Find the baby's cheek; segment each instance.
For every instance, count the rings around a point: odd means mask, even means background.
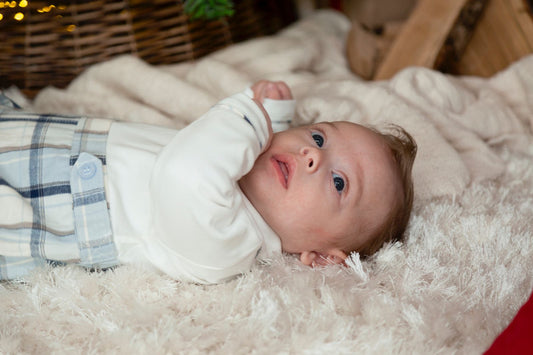
[[[314,223],[309,229],[309,233],[310,239],[319,243],[320,245],[314,247],[329,248],[334,246],[333,240],[335,239],[334,235],[332,231],[333,228],[329,226],[325,223],[321,223],[319,226]]]

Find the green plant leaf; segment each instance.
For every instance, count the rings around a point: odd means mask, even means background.
[[[193,19],[204,19],[211,20],[226,16],[232,16],[234,13],[234,6],[233,1],[229,0],[186,0],[184,9],[185,13]]]

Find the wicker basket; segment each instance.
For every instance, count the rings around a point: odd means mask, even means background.
[[[255,37],[271,34],[294,21],[296,17],[293,2],[284,0],[235,0],[235,16],[211,21],[191,20],[183,11],[183,0],[111,0],[56,2],[56,6],[50,6],[55,1],[37,1],[29,0],[17,3],[15,7],[8,7],[9,2],[2,2],[3,7],[0,11],[4,18],[0,22],[0,88],[15,85],[31,97],[39,90],[48,85],[63,87],[88,66],[121,54],[134,54],[152,64],[171,64],[195,59],[236,42]],[[14,15],[19,12],[24,16],[20,21],[15,20]],[[22,2],[26,7],[18,7]]]

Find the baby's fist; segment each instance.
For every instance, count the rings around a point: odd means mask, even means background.
[[[265,98],[269,99],[278,100],[292,100],[292,94],[289,87],[285,82],[279,81],[275,82],[262,80],[255,83],[251,88],[254,94],[254,99],[258,100],[259,102],[263,103]]]

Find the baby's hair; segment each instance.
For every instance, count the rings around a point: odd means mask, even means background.
[[[412,169],[417,152],[417,145],[412,136],[401,127],[396,125],[389,125],[383,132],[374,128],[368,127],[373,131],[382,137],[391,151],[393,159],[396,165],[398,175],[402,189],[401,194],[387,216],[385,221],[373,232],[368,242],[357,250],[362,257],[370,256],[380,249],[384,243],[389,242],[402,240],[410,218],[413,202],[414,189],[412,178]]]

